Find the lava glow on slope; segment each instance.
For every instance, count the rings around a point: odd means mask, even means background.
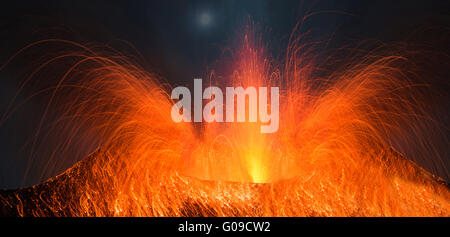
[[[403,137],[404,146],[412,145],[409,138],[422,139],[424,133],[437,128],[424,113],[425,105],[421,103],[421,87],[411,82],[406,65],[407,58],[399,55],[368,55],[348,64],[324,78],[314,76],[314,60],[305,56],[305,45],[300,44],[298,39],[292,39],[282,69],[269,60],[260,41],[248,30],[234,54],[233,72],[222,82],[211,80],[211,84],[241,86],[280,86],[280,130],[272,134],[261,134],[258,123],[206,123],[200,128],[189,123],[174,123],[169,115],[173,104],[168,93],[170,88],[154,75],[143,70],[119,53],[103,52],[70,42],[55,40],[41,42],[31,47],[38,47],[49,43],[66,45],[76,49],[51,60],[52,62],[65,58],[73,58],[75,62],[53,90],[48,107],[60,106],[64,112],[50,130],[55,134],[72,134],[75,130],[81,139],[94,136],[102,143],[95,152],[66,171],[40,185],[22,189],[0,192],[1,213],[5,215],[34,216],[450,216],[450,192],[447,184],[407,159],[393,148],[391,138]],[[60,151],[64,151],[73,138],[61,135]],[[423,141],[422,151],[432,153],[433,148]],[[50,61],[41,67],[51,65]]]

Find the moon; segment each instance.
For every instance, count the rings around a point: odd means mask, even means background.
[[[200,26],[205,28],[211,25],[213,20],[212,14],[210,12],[206,11],[205,11],[201,13],[200,13],[198,17],[199,22]]]

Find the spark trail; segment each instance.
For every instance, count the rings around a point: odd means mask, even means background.
[[[439,129],[426,114],[426,104],[422,102],[423,91],[410,80],[405,57],[397,55],[369,55],[346,65],[325,77],[314,76],[315,63],[300,52],[305,46],[295,39],[291,41],[282,71],[269,60],[264,48],[249,30],[242,38],[241,44],[234,54],[235,62],[233,70],[224,82],[212,81],[212,84],[230,83],[234,86],[280,86],[280,127],[277,133],[261,135],[259,123],[206,123],[199,129],[188,123],[174,123],[170,116],[173,102],[168,94],[169,88],[154,75],[147,72],[122,55],[116,54],[103,55],[94,49],[65,42],[78,49],[58,57],[75,59],[73,64],[53,90],[48,107],[61,106],[63,114],[51,127],[50,132],[62,134],[59,152],[63,157],[74,137],[66,134],[75,134],[88,142],[96,141],[101,144],[96,151],[63,173],[39,185],[21,189],[0,192],[1,210],[2,215],[37,216],[450,216],[450,192],[446,183],[406,158],[392,146],[392,139],[402,137],[405,148],[412,145],[411,139],[418,139],[422,152],[433,155],[433,149],[425,139],[426,132]],[[70,85],[69,93],[62,93]]]

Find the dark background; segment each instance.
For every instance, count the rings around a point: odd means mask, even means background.
[[[146,67],[159,73],[173,85],[189,83],[194,77],[201,77],[209,65],[220,59],[223,50],[238,32],[249,18],[263,26],[260,30],[268,33],[275,44],[271,49],[274,56],[281,56],[279,50],[286,46],[289,35],[296,23],[308,12],[325,12],[309,18],[305,24],[306,29],[313,31],[313,36],[321,40],[333,38],[330,48],[337,47],[362,40],[375,39],[388,42],[411,38],[411,33],[421,29],[434,28],[441,32],[450,29],[450,1],[420,1],[414,0],[398,1],[325,0],[321,1],[265,0],[229,0],[207,1],[203,0],[183,1],[176,0],[144,1],[114,1],[82,0],[72,1],[48,0],[46,1],[14,1],[2,2],[0,10],[0,64],[4,63],[10,56],[28,44],[40,39],[57,38],[69,38],[80,43],[93,42],[107,43],[119,39],[129,42],[143,55]],[[25,143],[33,131],[34,121],[39,120],[39,101],[30,101],[17,114],[0,127],[0,188],[14,188],[41,182],[37,178],[29,177],[24,179],[24,168],[27,164]],[[18,83],[11,69],[0,71],[0,112],[2,112],[16,91]],[[449,52],[449,46],[442,42],[435,45],[444,52]],[[442,111],[448,110],[447,97],[443,97]],[[442,112],[442,121],[448,121],[448,112]],[[60,171],[72,165],[76,159],[61,167]],[[210,19],[209,23],[201,20],[206,13]],[[447,83],[447,78],[441,77],[438,81]],[[38,170],[39,166],[31,168]]]

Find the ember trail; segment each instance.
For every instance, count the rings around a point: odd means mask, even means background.
[[[33,140],[35,150],[45,146],[54,160],[72,156],[70,146],[90,146],[94,140],[100,144],[93,153],[64,172],[39,185],[21,189],[0,192],[1,214],[24,216],[450,216],[450,192],[446,183],[406,158],[399,150],[419,146],[423,153],[437,159],[433,143],[425,140],[428,133],[439,133],[440,127],[425,113],[427,105],[421,97],[429,91],[411,82],[411,78],[420,74],[413,72],[406,55],[391,54],[389,50],[360,57],[323,77],[317,77],[314,57],[302,50],[306,47],[293,37],[284,61],[278,64],[272,63],[254,31],[246,31],[234,51],[233,70],[225,77],[226,85],[237,87],[278,87],[284,89],[280,93],[279,113],[281,118],[277,133],[261,133],[261,122],[221,123],[203,123],[201,128],[195,127],[193,122],[174,123],[170,115],[175,104],[164,81],[116,51],[100,50],[71,42],[56,40],[39,42],[26,49],[58,44],[68,48],[61,55],[42,64],[42,68],[55,66],[54,62],[69,60],[71,66],[51,91],[52,95],[47,107],[59,109],[62,115],[47,130],[41,129]],[[58,145],[45,143],[50,135],[58,137]],[[402,137],[401,145],[394,148],[392,139]],[[44,113],[43,121],[50,118]]]

